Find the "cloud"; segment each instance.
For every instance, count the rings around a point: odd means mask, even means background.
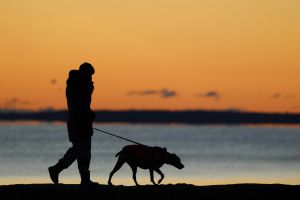
[[[283,97],[288,98],[294,98],[297,97],[292,94],[287,94]]]
[[[127,93],[128,96],[141,96],[154,95],[159,96],[163,98],[168,98],[177,96],[177,92],[174,90],[170,90],[166,88],[162,88],[164,89],[157,90],[149,89],[141,91],[134,90]]]
[[[281,94],[279,93],[275,93],[270,96],[270,97],[274,99],[276,99],[280,98]]]
[[[57,83],[57,79],[53,78],[55,79],[51,79],[50,82],[50,84],[55,85]]]
[[[29,104],[31,103],[28,101],[22,100],[16,97],[13,97],[13,98],[6,100],[3,104],[3,108],[6,109],[14,109],[18,106],[30,105]]]
[[[161,97],[165,98],[174,97],[177,95],[177,92],[173,90],[164,89],[163,88],[160,92]]]
[[[285,98],[290,99],[291,98],[295,98],[295,96],[291,94],[282,94],[278,92],[273,94],[272,95],[271,93],[270,98],[274,99]]]
[[[126,94],[130,96],[133,95],[141,95],[139,96],[146,95],[153,95],[157,94],[157,91],[153,90],[149,90],[139,91],[134,90],[129,92]]]
[[[202,98],[213,98],[214,100],[218,100],[222,97],[221,96],[217,91],[210,90],[212,91],[208,91],[204,93],[197,94],[196,96]]]

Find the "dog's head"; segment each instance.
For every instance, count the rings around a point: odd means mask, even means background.
[[[180,158],[175,154],[171,153],[168,153],[167,160],[167,162],[166,163],[171,165],[179,169],[185,168],[184,167],[184,166],[181,162]]]

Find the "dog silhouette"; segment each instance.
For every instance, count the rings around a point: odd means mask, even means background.
[[[111,172],[109,176],[108,185],[112,185],[111,179],[115,172],[119,170],[125,162],[131,167],[133,174],[133,179],[136,185],[139,185],[136,179],[137,166],[143,169],[149,169],[151,182],[155,185],[154,176],[154,171],[158,173],[161,177],[158,182],[159,185],[164,178],[164,174],[160,171],[160,167],[164,164],[168,164],[180,169],[184,168],[184,166],[181,162],[180,158],[175,154],[169,153],[166,148],[156,147],[151,147],[143,145],[128,145],[115,155],[119,158],[114,168]]]

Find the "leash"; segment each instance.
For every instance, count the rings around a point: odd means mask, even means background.
[[[144,146],[148,146],[143,144],[142,144],[126,138],[122,137],[106,131],[99,129],[93,127],[93,129],[106,134],[119,138],[130,142],[136,144]]]

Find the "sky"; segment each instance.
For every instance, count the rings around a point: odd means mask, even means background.
[[[92,108],[113,110],[136,109],[160,109],[175,110],[192,109],[253,111],[263,112],[300,113],[300,107],[300,55],[300,0],[294,0],[140,0],[10,0],[0,2],[1,23],[0,40],[0,109],[23,109],[27,110],[52,109],[66,109],[65,84],[69,70],[78,68],[83,62],[90,62],[97,71],[93,77],[95,88],[93,96]]]

